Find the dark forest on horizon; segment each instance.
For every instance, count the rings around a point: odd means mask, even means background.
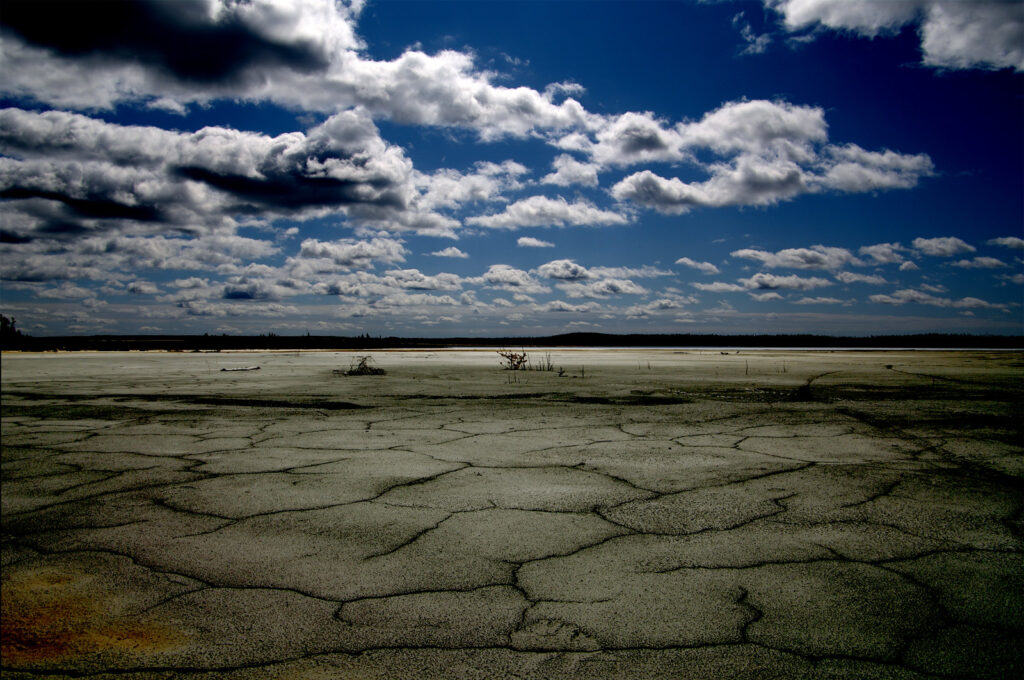
[[[544,336],[470,337],[419,338],[412,337],[330,336],[305,335],[293,336],[270,334],[254,336],[226,335],[105,335],[34,337],[23,334],[5,333],[0,348],[10,351],[121,351],[144,350],[181,351],[257,350],[337,350],[442,349],[458,347],[537,347],[546,348],[569,347],[668,347],[811,348],[1004,349],[1024,349],[1024,336],[1011,336],[942,334],[884,335],[853,337],[801,334],[760,334],[738,335],[712,334],[628,334],[572,333]]]

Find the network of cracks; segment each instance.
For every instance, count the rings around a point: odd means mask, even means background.
[[[590,403],[529,397],[515,400],[382,397],[355,408],[291,408],[273,401],[216,404],[183,398],[163,405],[6,394],[3,433],[3,676],[230,677],[1012,677],[1024,670],[1024,558],[1021,537],[1020,431],[1001,415],[965,427],[952,403],[808,402],[689,398],[675,403]]]

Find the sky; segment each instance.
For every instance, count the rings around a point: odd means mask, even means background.
[[[220,334],[455,336],[533,336],[568,332],[876,335],[914,333],[1024,334],[1024,3],[947,0],[552,1],[168,0],[121,1],[3,0],[0,6],[0,310],[28,334]]]

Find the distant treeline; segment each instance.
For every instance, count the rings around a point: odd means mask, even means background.
[[[1024,349],[1024,336],[948,334],[881,335],[854,337],[802,334],[729,335],[713,334],[629,334],[573,333],[548,336],[418,338],[354,336],[283,336],[274,334],[254,336],[212,335],[117,335],[33,337],[22,334],[8,333],[3,338],[2,349],[30,351],[97,351],[160,350],[171,351],[262,350],[338,350],[439,349],[455,347],[683,347],[715,347],[878,348],[887,347],[910,348],[963,348]]]

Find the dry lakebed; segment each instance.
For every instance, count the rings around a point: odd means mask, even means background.
[[[2,674],[4,678],[81,677],[110,678],[1007,678],[1024,676],[1024,353],[1004,351],[528,350],[533,368],[550,361],[554,370],[503,371],[495,350],[372,352],[384,375],[343,375],[360,353],[332,352],[3,354],[2,364]]]

